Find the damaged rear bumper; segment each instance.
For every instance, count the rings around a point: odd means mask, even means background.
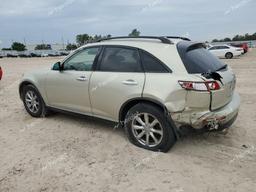
[[[176,113],[172,113],[171,116],[177,127],[184,126],[189,126],[196,129],[201,129],[206,127],[210,130],[214,130],[229,128],[235,120],[238,114],[240,103],[240,99],[239,95],[235,92],[234,93],[231,100],[228,104],[221,108],[217,110],[212,111],[208,110],[206,111],[202,111],[193,109],[189,109],[182,111],[184,112]]]

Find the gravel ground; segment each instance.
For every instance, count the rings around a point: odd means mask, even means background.
[[[0,64],[4,70],[4,76],[0,84],[0,192],[16,191],[20,192],[81,191],[101,191],[143,191],[150,192],[159,191],[182,192],[198,192],[202,191],[215,192],[242,191],[251,192],[256,191],[256,111],[256,50],[252,50],[247,54],[237,59],[225,60],[233,69],[237,76],[237,89],[241,97],[241,107],[237,121],[226,134],[215,133],[200,135],[190,135],[177,142],[169,153],[156,153],[137,148],[128,142],[122,129],[115,129],[115,124],[94,118],[73,116],[62,114],[56,114],[46,118],[37,119],[31,117],[26,113],[18,95],[18,85],[23,73],[34,69],[49,68],[53,63],[62,58],[8,58],[0,59]]]

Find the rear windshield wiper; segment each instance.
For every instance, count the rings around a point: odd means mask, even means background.
[[[226,64],[222,66],[217,69],[216,71],[219,71],[227,68],[227,64]]]
[[[223,83],[221,79],[223,79],[223,78],[220,74],[215,71],[216,72],[210,72],[202,73],[201,75],[207,79],[211,79],[211,78],[215,80],[218,80],[223,86]]]

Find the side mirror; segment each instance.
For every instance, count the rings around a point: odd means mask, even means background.
[[[52,68],[52,70],[59,71],[63,70],[62,69],[61,62],[58,62],[54,64]]]

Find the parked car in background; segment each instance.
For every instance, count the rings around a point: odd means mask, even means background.
[[[246,53],[247,53],[249,49],[248,44],[247,43],[243,43],[235,44],[237,43],[233,43],[229,45],[231,45],[231,46],[243,48],[245,54]]]
[[[13,52],[9,52],[11,53],[7,53],[6,57],[18,57],[18,54]]]
[[[32,52],[30,53],[31,57],[41,57],[41,53]]]
[[[3,75],[3,71],[0,65],[0,80],[1,80]]]
[[[62,61],[55,63],[51,69],[44,70],[40,69],[35,72],[25,74],[19,86],[20,97],[28,113],[34,117],[41,117],[46,115],[50,110],[65,111],[92,116],[116,122],[125,129],[127,136],[132,143],[138,146],[149,150],[166,152],[172,147],[184,128],[201,131],[219,131],[231,126],[237,117],[240,103],[239,95],[235,92],[236,76],[229,67],[207,51],[203,43],[193,42],[185,38],[173,37],[118,37],[105,39],[98,42],[85,45],[73,52]]]
[[[60,54],[61,56],[65,56],[69,55],[69,52],[67,51],[61,51]]]
[[[41,53],[41,57],[48,57],[50,55],[47,53]]]
[[[49,53],[48,56],[50,57],[54,57],[61,56],[60,52],[56,51],[53,51]]]
[[[229,45],[215,45],[208,48],[208,50],[214,55],[220,58],[223,58],[230,59],[234,57],[240,56],[243,52],[243,49],[241,48],[234,47]]]
[[[31,57],[31,53],[26,51],[26,52],[19,53],[18,56],[21,57],[28,58],[26,57]]]

